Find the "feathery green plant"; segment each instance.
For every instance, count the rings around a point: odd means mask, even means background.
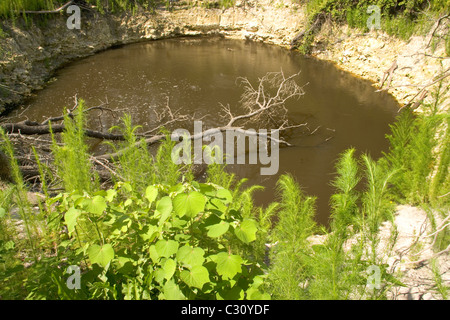
[[[68,193],[77,190],[80,192],[85,191],[94,191],[98,189],[98,176],[92,169],[92,165],[90,161],[84,130],[86,126],[86,121],[84,113],[84,101],[80,100],[78,105],[77,112],[73,120],[70,115],[65,112],[64,120],[65,130],[61,135],[62,139],[62,146],[58,145],[55,136],[51,130],[52,140],[52,150],[54,154],[54,161],[58,172],[58,176],[62,179],[63,186]]]
[[[315,208],[315,204],[316,198],[303,195],[302,191],[291,175],[282,175],[279,179],[277,185],[278,189],[281,195],[280,209],[278,213],[278,222],[271,235],[273,244],[270,254],[271,265],[269,272],[269,283],[274,299],[284,299],[295,300],[307,298],[306,283],[310,271],[308,268],[308,259],[311,254],[311,250],[308,244],[307,238],[313,234],[316,225],[313,219]]]
[[[437,112],[441,94],[438,88],[434,98],[435,102],[428,105],[423,105],[425,113],[415,115],[408,109],[402,111],[397,120],[391,127],[391,134],[387,135],[390,145],[389,153],[384,154],[388,166],[401,172],[393,179],[393,192],[397,200],[417,205],[430,202],[440,202],[441,196],[447,192],[450,184],[449,174],[450,154],[450,136],[449,131],[450,113]]]
[[[117,127],[112,127],[111,129],[119,128],[125,139],[125,142],[116,147],[110,143],[115,150],[120,149],[122,151],[115,163],[118,168],[119,177],[114,177],[117,183],[120,179],[120,181],[129,183],[132,187],[132,189],[142,193],[149,183],[155,183],[155,179],[156,181],[153,159],[143,138],[142,137],[139,141],[135,133],[139,126],[132,126],[131,120],[131,116],[125,115],[122,120],[123,122],[123,128]]]
[[[159,183],[163,183],[171,185],[175,185],[181,177],[181,173],[178,165],[173,162],[171,157],[173,148],[175,147],[176,142],[171,140],[169,132],[165,130],[161,131],[166,134],[166,138],[161,143],[159,147],[156,155],[154,164],[156,176],[156,181]],[[187,169],[190,170],[191,166]]]
[[[358,173],[358,164],[354,157],[355,149],[347,149],[340,157],[336,166],[337,175],[336,179],[331,182],[336,191],[331,197],[331,205],[332,209],[331,218],[332,220],[331,225],[333,231],[336,232],[337,238],[344,239],[346,238],[344,226],[354,225],[356,227],[355,223],[358,218],[358,202],[359,195],[355,188],[360,180]]]
[[[15,184],[16,193],[14,198],[19,210],[18,211],[20,219],[24,222],[26,237],[29,243],[29,247],[35,260],[37,259],[38,252],[36,241],[36,239],[39,235],[36,218],[32,211],[32,207],[28,199],[27,191],[28,193],[27,187],[23,179],[17,160],[16,160],[13,146],[7,135],[5,133],[1,127],[0,129],[0,135],[3,141],[2,145],[1,145],[8,157],[10,162],[11,175]]]

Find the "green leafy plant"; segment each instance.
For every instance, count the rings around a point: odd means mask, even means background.
[[[258,289],[264,275],[263,271],[256,263],[237,254],[232,248],[232,243],[250,243],[255,240],[259,228],[255,220],[243,218],[238,210],[230,210],[229,205],[233,200],[230,191],[210,184],[205,184],[149,185],[144,194],[135,192],[129,184],[120,182],[112,189],[92,194],[64,193],[53,199],[59,203],[57,211],[64,214],[64,223],[71,238],[71,249],[80,253],[76,261],[70,261],[71,264],[83,265],[83,279],[91,280],[81,289],[71,293],[76,295],[70,298],[137,299],[243,299],[271,298]],[[77,236],[82,221],[92,223],[97,232],[95,239],[85,242]]]

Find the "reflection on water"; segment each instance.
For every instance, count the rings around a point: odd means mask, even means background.
[[[121,109],[131,114],[134,124],[139,124],[148,129],[158,125],[158,117],[166,104],[181,114],[189,114],[202,119],[204,128],[209,128],[225,122],[220,117],[220,103],[229,105],[235,110],[239,110],[239,100],[243,90],[236,83],[237,77],[247,77],[253,84],[268,72],[282,70],[287,76],[301,71],[296,83],[304,85],[305,95],[298,100],[289,101],[287,106],[291,120],[298,123],[307,122],[311,132],[317,128],[313,136],[297,131],[288,140],[294,147],[280,148],[280,170],[276,176],[260,176],[260,165],[231,165],[229,169],[241,177],[247,177],[250,183],[264,184],[266,190],[255,194],[258,204],[266,204],[274,199],[274,185],[279,175],[288,172],[294,175],[306,193],[318,197],[318,222],[326,224],[329,215],[328,202],[332,190],[329,184],[333,176],[335,160],[339,153],[350,147],[355,147],[360,152],[368,152],[375,158],[388,148],[385,136],[398,108],[394,98],[384,93],[376,93],[370,83],[354,77],[336,68],[332,64],[305,57],[278,47],[257,43],[213,38],[164,40],[130,45],[103,52],[71,64],[55,73],[56,80],[40,91],[23,106],[28,110],[22,115],[38,121],[48,117],[62,114],[62,107],[73,107],[74,95],[85,100],[88,106],[95,106],[107,101],[111,109]],[[100,121],[91,121],[96,130],[106,130],[117,123],[117,118],[105,111]],[[193,131],[193,123],[172,125],[171,130],[183,126]]]

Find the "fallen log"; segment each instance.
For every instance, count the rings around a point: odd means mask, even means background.
[[[44,125],[31,121],[27,120],[22,122],[14,123],[4,123],[0,125],[6,133],[17,133],[27,135],[41,135],[48,134],[52,131],[54,133],[60,133],[65,131],[65,125],[63,124],[48,125]],[[105,140],[122,141],[124,140],[124,136],[121,134],[115,134],[103,132],[87,129],[85,129],[85,133],[88,137],[101,139]]]

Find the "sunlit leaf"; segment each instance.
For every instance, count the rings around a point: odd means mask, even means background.
[[[258,230],[256,221],[251,219],[244,219],[240,224],[235,230],[235,233],[238,238],[245,243],[249,243],[255,240],[256,238],[256,233]]]
[[[173,280],[169,280],[163,287],[163,291],[165,299],[170,300],[185,300],[186,298],[182,292],[179,287]]]
[[[113,189],[109,189],[108,191],[107,189],[107,193],[105,197],[105,200],[109,202],[112,202],[117,194],[117,191]]]
[[[104,210],[106,210],[107,206],[105,199],[101,196],[95,196],[88,202],[87,209],[88,212],[96,215],[100,215],[103,214]]]
[[[177,253],[179,244],[176,241],[172,240],[159,240],[155,245],[156,251],[160,257],[169,257],[176,253]]]
[[[232,255],[225,252],[221,252],[216,255],[211,257],[217,265],[216,269],[218,274],[222,276],[222,278],[226,279],[230,279],[234,277],[238,273],[242,272],[242,267],[243,259],[238,255]]]
[[[192,267],[189,271],[187,270],[182,271],[180,275],[181,279],[188,285],[191,287],[195,287],[201,289],[202,289],[203,285],[206,283],[210,282],[208,270],[205,267],[197,265],[197,266]]]
[[[65,223],[68,229],[69,235],[73,232],[77,223],[77,218],[80,216],[81,212],[80,210],[76,209],[73,207],[71,207],[66,213],[64,216]]]
[[[145,196],[147,200],[148,200],[150,204],[156,200],[158,193],[158,189],[154,186],[148,186],[145,192]]]
[[[176,195],[173,201],[175,213],[181,217],[186,215],[187,217],[192,218],[196,216],[196,215],[204,210],[206,202],[206,197],[198,192],[194,191],[186,195],[184,193]]]
[[[181,262],[186,266],[190,268],[197,265],[202,265],[205,260],[204,256],[205,252],[202,248],[197,247],[195,248],[188,245],[185,245],[179,249],[176,256],[177,260]]]
[[[233,197],[230,191],[226,189],[219,189],[218,191],[217,189],[216,197],[220,199],[224,204],[228,204],[232,202],[233,198]]]
[[[208,230],[207,235],[212,238],[216,238],[219,237],[227,232],[230,226],[228,222],[222,221],[220,223],[207,227]]]
[[[171,214],[173,207],[171,198],[167,196],[165,196],[158,201],[156,207],[156,211],[161,214],[161,220],[165,220]]]
[[[175,273],[176,267],[176,262],[172,259],[167,259],[162,267],[164,272],[164,278],[168,280],[168,279],[172,278],[173,274]]]

